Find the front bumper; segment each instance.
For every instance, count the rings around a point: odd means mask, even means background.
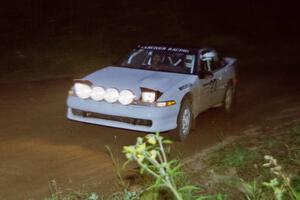
[[[177,117],[179,110],[179,103],[169,107],[160,107],[136,105],[129,105],[125,106],[121,104],[117,103],[111,104],[104,101],[99,102],[88,99],[84,100],[74,96],[69,96],[67,100],[68,111],[67,112],[67,118],[72,120],[94,124],[107,126],[128,129],[147,132],[161,132],[171,130],[177,128]]]

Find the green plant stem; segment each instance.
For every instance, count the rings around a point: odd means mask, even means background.
[[[161,152],[159,150],[158,152],[158,156],[159,160],[161,163],[164,162],[162,158]]]
[[[172,185],[170,183],[169,187],[175,196],[177,200],[183,200],[182,197]]]
[[[155,159],[152,159],[149,155],[147,156],[146,154],[145,158],[148,158],[146,159],[152,163],[150,164],[152,164],[157,168],[158,168],[160,173],[164,178],[165,176],[168,181],[169,181],[169,177],[164,168],[159,166],[161,166],[160,162],[159,164]]]
[[[161,152],[163,156],[164,162],[167,163],[167,159],[165,154],[164,147],[163,147],[161,139],[158,140],[161,151]]]
[[[166,180],[163,178],[162,178],[156,173],[152,170],[147,167],[147,165],[145,165],[141,162],[135,158],[136,162],[149,173],[155,177],[155,178],[160,179],[162,180],[166,187],[168,187],[172,192],[175,196],[177,200],[183,200],[181,196],[174,187],[170,181]],[[166,177],[168,177],[167,175]]]
[[[161,152],[163,156],[163,158],[166,164],[166,170],[169,171],[170,171],[170,170],[166,154],[165,155],[165,151],[162,143],[162,139],[160,139],[158,140]],[[176,190],[176,184],[175,184],[173,179],[171,176],[170,180],[171,178],[170,182],[171,180],[172,186],[173,184]]]
[[[288,179],[285,175],[286,174],[281,173],[280,174],[283,179],[285,184],[289,189],[289,193],[291,197],[291,198],[295,199],[293,198],[297,199],[297,195],[294,190],[291,186]]]

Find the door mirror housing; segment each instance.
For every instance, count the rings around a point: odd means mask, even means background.
[[[198,74],[199,79],[206,79],[213,78],[213,73],[209,71],[199,71]]]

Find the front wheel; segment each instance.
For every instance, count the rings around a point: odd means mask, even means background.
[[[189,100],[186,99],[182,101],[181,106],[177,119],[177,127],[174,134],[174,139],[178,141],[182,141],[185,140],[190,133],[192,126],[193,117],[191,108],[191,104]]]

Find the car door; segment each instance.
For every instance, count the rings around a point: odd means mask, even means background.
[[[209,108],[210,107],[211,89],[211,84],[212,78],[205,78],[201,79],[198,79],[195,84],[195,86],[193,89],[194,97],[194,101],[192,102],[196,102],[194,105],[195,114],[197,115],[201,112]]]
[[[224,96],[224,94],[226,89],[227,81],[225,77],[224,70],[226,63],[224,62],[212,60],[211,68],[214,78],[212,88],[213,91],[212,92],[211,100],[212,106],[222,103]]]
[[[194,91],[194,102],[197,102],[194,104],[195,110],[195,114],[197,115],[201,112],[211,107],[211,96],[213,92],[213,85],[215,78],[212,76],[206,75],[208,76],[199,77],[195,84]],[[196,73],[199,74],[202,72],[210,72],[209,66],[206,63],[199,60],[199,62],[196,68]]]
[[[214,79],[212,80],[211,87],[211,106],[213,106],[219,104],[221,101],[222,103],[223,93],[223,88],[224,90],[223,84],[222,70],[216,70],[212,72],[213,74]]]

